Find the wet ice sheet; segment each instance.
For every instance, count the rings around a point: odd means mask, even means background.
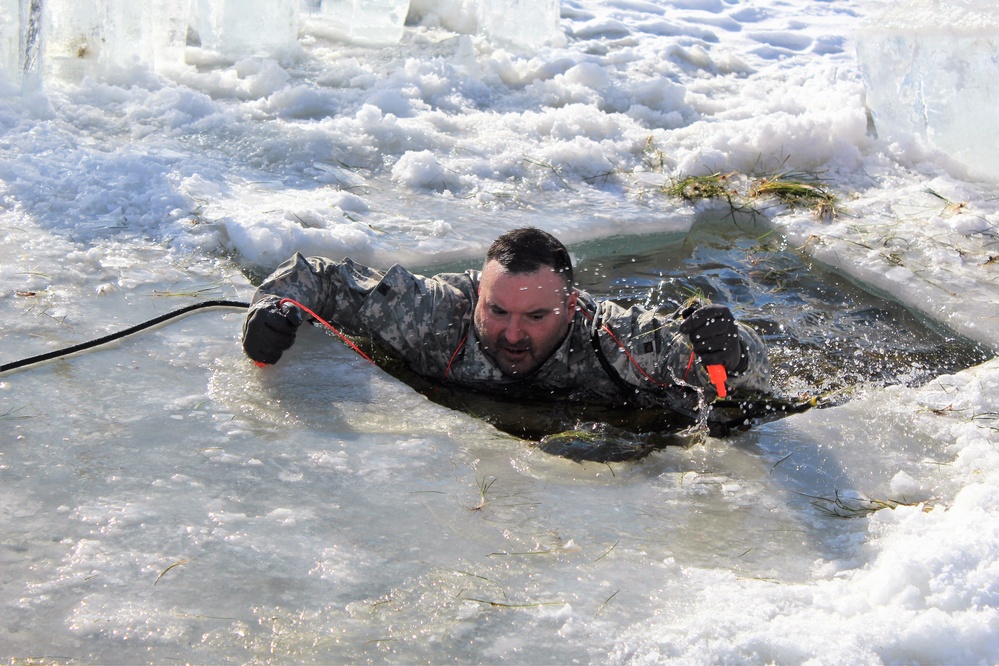
[[[182,658],[213,661],[275,658],[433,660],[441,657],[539,660],[555,651],[583,660],[598,659],[611,644],[622,654],[646,654],[675,643],[675,625],[706,639],[706,617],[722,618],[719,635],[757,641],[752,619],[808,604],[811,626],[859,623],[858,615],[888,635],[919,594],[955,594],[951,620],[972,639],[982,640],[978,601],[932,568],[900,574],[885,564],[877,535],[895,523],[923,520],[942,530],[960,518],[944,508],[976,492],[955,478],[935,436],[912,436],[912,420],[947,422],[927,409],[947,394],[945,381],[920,395],[897,391],[765,426],[737,438],[658,453],[640,466],[580,465],[547,456],[470,418],[435,406],[347,352],[330,354],[328,340],[304,341],[299,360],[264,376],[240,358],[231,345],[235,316],[198,315],[198,321],[135,343],[5,379],[4,400],[45,391],[59,377],[61,409],[20,411],[4,454],[5,643],[27,657],[41,629],[49,638],[47,654],[86,655],[88,660]],[[867,521],[833,518],[813,506],[813,499],[852,489],[939,506],[925,519],[919,507],[901,507]],[[825,632],[806,632],[791,642],[770,640],[768,654],[782,660],[825,648]],[[985,545],[973,531],[956,531],[936,556]],[[863,643],[844,654],[865,659],[907,652],[870,652]],[[203,353],[177,355],[176,347],[197,337]],[[872,440],[865,423],[876,418],[881,435]],[[974,562],[967,562],[971,576],[986,575]]]

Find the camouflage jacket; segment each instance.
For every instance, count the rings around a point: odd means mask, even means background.
[[[462,386],[493,393],[504,393],[522,398],[545,397],[624,406],[664,406],[688,416],[697,411],[698,387],[704,387],[710,397],[715,396],[706,373],[699,363],[691,363],[691,352],[685,337],[677,332],[680,319],[636,306],[626,308],[609,301],[597,301],[585,292],[579,292],[577,312],[566,339],[550,358],[530,376],[514,378],[503,374],[482,351],[472,321],[477,299],[479,272],[447,273],[424,278],[396,265],[383,272],[346,260],[339,262],[296,254],[265,280],[256,291],[251,307],[261,307],[274,297],[294,299],[350,335],[366,337],[393,350],[416,374],[443,385]],[[728,376],[728,390],[748,389],[764,392],[770,391],[770,368],[765,345],[755,332],[739,323],[739,330],[749,363],[743,373]]]

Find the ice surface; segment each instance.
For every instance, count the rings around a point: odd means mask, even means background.
[[[999,6],[984,0],[917,0],[891,9],[857,33],[858,54],[866,85],[868,102],[878,135],[889,140],[905,142],[917,137],[950,157],[974,176],[999,180],[999,124],[996,113],[999,103]]]

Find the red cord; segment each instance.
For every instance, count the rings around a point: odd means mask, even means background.
[[[636,369],[647,379],[657,385],[667,387],[665,383],[658,381],[650,375],[644,369],[630,353],[613,332],[606,324],[601,324],[601,329],[614,341]],[[709,365],[707,369],[711,382],[713,383],[720,398],[725,398],[727,394],[726,386],[727,374],[723,365]],[[682,380],[686,381],[695,361],[696,354],[692,351]],[[580,309],[582,313],[592,321],[593,316],[585,310]]]
[[[359,355],[371,363],[376,363],[344,334],[310,309],[295,300],[288,298],[284,298],[279,301],[279,308],[287,303],[293,305],[305,312],[332,332]],[[646,379],[659,386],[666,387],[666,384],[657,380],[647,373],[613,332],[606,324],[602,324],[601,329],[608,334],[633,365]],[[727,378],[724,367],[720,365],[712,365],[707,368],[712,382],[716,387],[719,397],[726,397],[725,382]],[[457,355],[467,339],[467,334],[453,354],[447,365],[444,376],[446,378]],[[684,376],[685,381],[695,361],[695,355],[692,351]],[[581,309],[582,313],[589,318],[593,318],[591,314]],[[258,366],[266,365],[257,361]]]
[[[278,305],[280,309],[286,302],[302,310],[331,331],[352,349],[369,362],[376,363],[344,334],[311,310],[295,300],[288,298],[283,298]]]
[[[458,355],[458,354],[467,341],[468,334],[466,333],[457,347],[453,353],[446,367],[442,380],[446,380],[450,372],[452,366]]]
[[[669,385],[654,378],[643,368],[624,345],[606,324],[601,323],[601,329],[613,340],[635,368],[649,381],[661,387],[669,388]],[[579,311],[591,321],[594,319],[594,315],[581,308],[580,307]]]

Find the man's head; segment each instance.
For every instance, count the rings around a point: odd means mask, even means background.
[[[488,250],[480,279],[479,298],[474,315],[475,326],[484,351],[506,375],[525,376],[542,365],[564,340],[574,315],[577,295],[574,289],[571,260],[565,246],[550,234],[534,228],[522,228],[505,233],[496,240]]]

